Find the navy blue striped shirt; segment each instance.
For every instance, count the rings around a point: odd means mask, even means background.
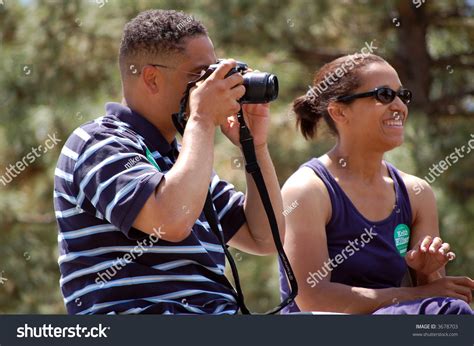
[[[225,258],[223,250],[202,213],[192,228],[191,234],[183,241],[176,243],[168,242],[160,238],[166,231],[166,225],[157,225],[153,236],[132,228],[135,219],[149,197],[172,167],[179,152],[179,146],[175,139],[170,145],[156,128],[146,119],[119,103],[107,103],[106,115],[77,128],[69,138],[62,149],[55,172],[54,195],[54,205],[59,231],[58,239],[59,249],[60,285],[67,311],[72,314],[125,314],[146,313],[169,314],[189,313],[194,314],[234,314],[238,309],[234,292],[224,274]],[[240,192],[236,192],[233,185],[221,180],[213,173],[211,184],[213,200],[225,241],[229,240],[246,221],[243,209],[244,195]],[[177,205],[184,213],[187,206]]]

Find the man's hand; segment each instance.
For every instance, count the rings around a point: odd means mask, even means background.
[[[444,243],[441,238],[437,237],[426,236],[411,250],[407,254],[405,258],[407,265],[416,271],[427,276],[429,276],[445,266],[449,261],[455,258],[454,252],[450,251],[450,246],[448,243]]]
[[[284,239],[285,220],[282,213],[283,209],[279,183],[276,174],[267,146],[267,139],[269,124],[269,104],[244,104],[242,107],[244,119],[253,137],[258,162],[267,187],[278,224],[281,239]],[[265,210],[261,201],[260,195],[253,179],[250,174],[246,172],[247,191],[244,209],[247,221],[230,241],[229,245],[246,252],[261,255],[266,255],[275,253],[276,249],[271,235],[271,231]],[[221,129],[225,136],[229,138],[234,145],[241,147],[240,143],[239,122],[236,115],[228,117],[226,124],[221,125]]]
[[[242,107],[245,121],[254,139],[254,145],[257,147],[261,146],[267,143],[268,130],[269,126],[269,104],[244,104]],[[227,118],[227,124],[221,125],[221,129],[225,136],[230,139],[233,144],[240,147],[239,136],[239,122],[236,115]]]
[[[254,139],[254,145],[257,147],[261,146],[267,143],[269,123],[270,107],[268,103],[266,104],[243,104],[242,107],[245,121]],[[231,141],[236,146],[240,147],[239,136],[239,122],[236,115],[228,116],[226,123],[220,126],[222,131]],[[254,70],[248,69],[249,73]],[[257,69],[255,72],[259,72]]]
[[[226,75],[236,64],[235,60],[228,59],[223,61],[213,73],[204,81],[198,83],[196,87],[191,90],[189,103],[190,111],[190,117],[201,121],[210,122],[215,126],[221,125],[225,123],[228,116],[237,113],[240,108],[238,101],[245,93],[245,87],[242,85],[243,81],[243,75],[236,73],[226,78]]]

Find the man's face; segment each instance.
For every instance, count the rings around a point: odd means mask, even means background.
[[[208,36],[204,35],[198,36],[186,39],[185,43],[185,49],[184,53],[179,54],[179,58],[177,58],[175,64],[172,64],[173,69],[162,69],[165,76],[164,80],[165,84],[161,89],[163,92],[162,102],[167,102],[165,107],[170,113],[162,116],[169,116],[179,110],[179,104],[188,83],[196,79],[202,70],[206,70],[209,65],[216,63],[217,59],[215,54],[213,45]]]

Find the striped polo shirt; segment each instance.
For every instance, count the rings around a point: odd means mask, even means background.
[[[196,221],[189,236],[181,242],[168,242],[160,237],[166,233],[166,225],[156,225],[154,234],[150,235],[133,228],[132,224],[145,203],[175,162],[180,149],[176,139],[170,144],[148,120],[123,105],[109,102],[106,106],[106,114],[77,128],[68,139],[61,151],[55,172],[54,191],[54,207],[59,230],[58,239],[59,251],[60,285],[67,311],[71,314],[131,314],[144,313],[167,314],[235,314],[238,309],[234,292],[224,274],[225,262],[224,252],[217,238],[211,230],[203,212]],[[222,180],[213,172],[210,183],[214,206],[219,222],[219,229],[227,242],[246,221],[243,208],[244,194],[235,191],[234,186]],[[184,213],[188,212],[185,205],[175,205]]]

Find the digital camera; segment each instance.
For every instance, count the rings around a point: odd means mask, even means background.
[[[279,90],[278,80],[276,76],[272,74],[264,72],[258,72],[248,71],[248,65],[245,63],[237,61],[237,66],[231,69],[225,77],[226,78],[236,73],[242,74],[244,79],[243,85],[245,86],[246,90],[245,95],[238,101],[243,104],[258,104],[271,102],[277,98]],[[204,78],[206,78],[216,70],[222,61],[221,59],[215,64],[210,65],[207,70]]]

